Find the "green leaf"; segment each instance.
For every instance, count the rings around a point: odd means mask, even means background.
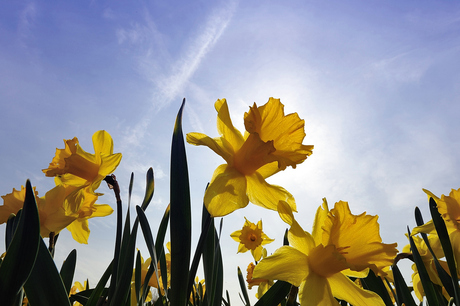
[[[154,189],[154,182],[153,169],[151,168],[149,168],[148,172],[147,170],[146,181],[146,189],[144,198],[143,202],[141,206],[144,212],[151,201],[153,197]]]
[[[454,256],[452,247],[447,229],[443,219],[442,218],[437,209],[437,205],[434,199],[430,197],[429,203],[430,211],[434,225],[444,252],[445,257],[448,265],[451,277],[454,290],[454,297],[456,305],[460,305],[460,292],[458,284],[457,270]]]
[[[139,223],[140,223],[144,238],[150,255],[151,261],[151,266],[149,267],[150,273],[146,273],[152,277],[154,270],[157,283],[159,285],[159,276],[157,266],[158,260],[156,255],[155,246],[153,241],[153,237],[151,231],[151,229],[146,216],[144,212],[141,207],[137,206],[136,207]],[[144,286],[146,286],[150,279],[149,277],[144,280]],[[150,267],[154,269],[151,271]]]
[[[85,291],[91,292],[91,296],[90,294],[88,301],[83,305],[88,306],[96,306],[100,298],[105,296],[108,295],[108,290],[105,289],[105,285],[106,285],[112,273],[113,269],[114,260],[112,260],[112,261],[109,265],[104,273],[98,282],[98,283],[95,288],[90,291],[88,290]],[[82,292],[80,292],[80,293],[76,295],[82,295]]]
[[[243,295],[245,306],[249,306],[251,305],[246,287],[246,285],[243,275],[239,266],[237,268],[237,272],[239,284]]]
[[[21,213],[22,215],[22,209],[18,211],[16,215],[12,214],[10,216],[7,222],[5,234],[5,242],[6,248],[8,248],[11,242],[20,219]]]
[[[420,233],[427,247],[433,258],[438,276],[447,292],[451,296],[455,296],[454,289],[452,279],[448,273],[444,269],[439,262],[435,255],[434,251],[433,251],[429,242],[427,234],[423,233]],[[417,206],[415,209],[415,216],[417,227],[423,225],[424,223],[421,213]],[[441,292],[442,299],[445,300],[445,299]],[[438,294],[439,297],[439,291]]]
[[[394,278],[394,283],[396,291],[396,295],[397,303],[398,306],[402,306],[403,302],[406,306],[416,306],[416,304],[406,283],[397,265],[392,265],[393,276]]]
[[[427,300],[429,305],[433,306],[440,305],[437,298],[437,294],[432,282],[431,281],[427,271],[424,263],[417,248],[408,228],[408,232],[410,244],[411,251],[413,255],[414,261],[417,267],[418,272],[425,294]]]
[[[381,297],[384,302],[386,306],[392,306],[393,304],[392,300],[383,282],[382,278],[379,277],[375,275],[375,273],[371,270],[369,270],[368,276],[365,278],[361,279],[361,282],[363,286],[363,288],[372,291],[376,293]]]
[[[187,284],[189,277],[189,271],[191,247],[191,216],[190,197],[189,182],[185,147],[182,130],[182,114],[185,103],[185,98],[177,116],[172,140],[171,157],[170,184],[170,221],[171,265],[171,290],[170,297],[171,305],[185,305],[188,299],[187,292]]]
[[[164,246],[163,248],[166,233],[169,221],[170,209],[170,205],[168,205],[166,209],[158,230],[155,243],[156,256],[159,261],[160,269],[161,274],[166,297],[168,296],[167,283],[167,265],[164,250]]]
[[[71,305],[68,297],[68,293],[65,288],[63,282],[52,258],[43,240],[40,237],[39,248],[35,264],[29,277],[24,286],[26,294],[31,305],[37,306],[56,305]]]
[[[140,251],[137,251],[135,267],[135,287],[136,301],[138,301],[140,300],[140,296],[141,282],[141,258]]]
[[[214,244],[213,240],[210,242],[208,240],[208,232],[211,225],[211,216],[208,214],[203,204],[202,230],[200,236],[191,265],[188,283],[188,296],[192,292],[192,288],[194,283],[196,273],[199,263],[202,254],[206,243],[213,243],[212,244],[212,252],[214,249]],[[207,271],[208,267],[213,267],[211,262],[211,266],[205,265],[205,278],[207,282],[208,286],[208,291],[210,287],[212,275],[208,275]],[[214,258],[214,253],[213,251],[211,259]]]
[[[40,236],[40,225],[38,211],[34,193],[30,181],[26,180],[26,190],[25,199],[22,212],[15,231],[4,258],[0,267],[0,305],[10,305],[15,301],[17,296],[21,294],[22,287],[32,272],[37,256],[41,239]],[[16,222],[14,219],[12,222]]]
[[[117,205],[117,223],[115,243],[114,254],[112,265],[110,284],[108,294],[108,300],[111,300],[115,292],[118,279],[118,274],[120,253],[122,241],[123,224],[122,201],[120,195],[120,190],[118,184],[119,183],[115,180],[115,176],[106,176],[105,180],[108,184],[112,186],[115,194]],[[131,173],[129,185],[128,200],[128,209],[130,205],[134,177],[134,173]]]
[[[290,290],[292,285],[290,283],[283,281],[277,281],[258,301],[255,305],[256,306],[276,306],[284,300],[288,294]]]
[[[130,286],[134,263],[136,238],[137,236],[138,221],[136,220],[133,226],[131,233],[129,229],[130,227],[130,218],[129,207],[126,218],[125,226],[120,253],[118,275],[118,280],[116,284],[116,288],[110,304],[114,306],[123,305],[128,299],[130,292]]]
[[[76,249],[73,249],[63,263],[60,271],[60,275],[63,282],[65,288],[67,292],[70,292],[70,290],[72,286],[74,275],[76,264]]]

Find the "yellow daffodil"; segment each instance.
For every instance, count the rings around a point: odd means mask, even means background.
[[[63,228],[67,228],[71,232],[74,239],[80,243],[86,243],[90,232],[87,219],[94,217],[99,217],[106,216],[112,213],[113,209],[107,204],[95,204],[98,197],[89,191],[87,187],[81,187],[67,186],[62,184],[55,187],[46,193],[44,197],[39,197],[34,188],[40,221],[40,232],[42,237],[49,237],[50,233],[59,233]],[[11,213],[16,214],[23,206],[25,195],[25,189],[22,185],[20,190],[13,189],[12,193],[2,196],[4,204],[0,208],[0,224],[6,222]]]
[[[239,242],[238,253],[242,252],[242,253],[246,252],[250,249],[255,261],[259,261],[262,255],[263,246],[274,241],[274,239],[269,238],[262,230],[262,220],[258,221],[257,225],[249,221],[245,217],[245,223],[242,229],[234,232],[230,235],[235,241]]]
[[[91,154],[83,150],[80,146],[76,137],[70,140],[64,140],[65,144],[65,149],[56,149],[56,153],[48,168],[42,170],[47,177],[57,177],[57,184],[61,183],[77,187],[90,185],[92,193],[98,188],[102,180],[108,175],[114,172],[116,168],[119,164],[121,159],[121,153],[113,154],[113,142],[111,136],[105,131],[102,130],[95,133],[92,138],[95,154]]]
[[[279,99],[270,98],[265,105],[258,107],[255,103],[244,117],[246,132],[244,136],[233,126],[225,99],[217,100],[215,106],[217,113],[217,129],[220,137],[212,138],[201,133],[187,133],[187,142],[194,145],[206,145],[226,161],[215,170],[208,188],[205,193],[204,202],[209,213],[214,217],[227,215],[237,209],[246,207],[249,201],[264,208],[276,210],[278,200],[286,200],[295,212],[296,208],[293,196],[282,187],[268,184],[265,179],[289,166],[295,168],[297,164],[302,163],[312,152],[313,146],[301,144],[305,136],[304,123],[296,113],[284,115],[284,108]]]
[[[294,218],[292,210],[288,204],[280,200],[278,211],[282,219],[291,226],[288,235],[290,246],[284,246],[280,248],[272,255],[264,259],[255,267],[253,277],[258,278],[283,280],[299,287],[299,298],[301,306],[312,305],[338,305],[336,298],[346,301],[354,306],[377,305],[385,305],[376,293],[361,289],[345,275],[365,277],[369,268],[379,275],[384,274],[383,269],[391,263],[397,252],[395,244],[383,244],[380,237],[377,216],[371,216],[364,213],[358,216],[352,215],[346,202],[339,201],[330,212],[324,198],[323,206],[318,208],[313,228],[312,235],[304,231]]]

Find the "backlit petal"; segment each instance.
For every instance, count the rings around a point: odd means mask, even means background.
[[[307,255],[309,254],[310,250],[316,246],[315,242],[310,234],[302,229],[295,219],[293,215],[291,207],[284,201],[280,201],[277,208],[280,216],[282,220],[291,226],[288,233],[288,239],[291,246]]]
[[[264,105],[259,107],[254,103],[249,112],[245,114],[245,128],[250,133],[258,133],[263,141],[273,141],[276,149],[275,154],[278,158],[279,163],[278,167],[283,170],[288,166],[296,167],[296,165],[304,161],[312,152],[313,146],[301,145],[305,136],[304,127],[304,120],[301,120],[296,113],[284,115],[284,106],[279,99],[270,98],[268,102]]]
[[[88,225],[88,220],[86,219],[77,219],[69,225],[66,228],[71,232],[73,239],[80,243],[85,244],[87,245],[90,232]]]
[[[113,154],[113,142],[112,138],[109,133],[103,130],[100,130],[93,134],[92,139],[93,144],[95,152],[96,155],[100,154],[105,155],[109,155]]]
[[[11,214],[15,214],[16,215],[19,210],[23,208],[25,197],[25,187],[22,185],[20,190],[13,189],[12,193],[1,196],[3,200],[3,204],[0,208],[0,224],[7,222],[7,221]],[[35,186],[33,188],[35,195],[37,203],[39,199],[38,197],[38,193],[35,189]]]
[[[88,218],[98,217],[102,217],[107,216],[113,213],[113,211],[114,211],[110,205],[106,204],[94,204],[93,207],[93,213]]]
[[[301,306],[327,306],[338,305],[337,300],[333,297],[331,289],[327,279],[313,272],[312,271],[301,285],[299,289],[299,300]]]
[[[371,216],[364,213],[358,216],[352,215],[347,202],[339,201],[330,212],[327,219],[324,224],[323,241],[323,245],[333,244],[339,249],[341,249],[351,269],[359,271],[369,267],[376,273],[380,273],[383,268],[392,264],[393,260],[397,253],[396,244],[383,244],[379,232],[379,226],[377,222],[378,216]]]
[[[308,260],[306,255],[292,247],[288,246],[283,246],[276,250],[274,254],[261,260],[254,269],[253,278],[259,278],[273,280],[282,280],[290,283],[296,286],[299,286],[309,273]]]
[[[323,198],[323,202],[322,206],[319,206],[316,213],[314,222],[313,224],[312,235],[314,239],[317,244],[323,243],[323,228],[325,221],[327,218],[329,211],[328,204],[326,198]]]
[[[328,281],[331,287],[333,296],[339,299],[345,300],[350,304],[354,306],[369,306],[367,305],[383,306],[385,305],[383,301],[376,293],[363,289],[358,286],[347,277],[340,273],[338,273],[328,278]]]
[[[225,164],[219,166],[215,171],[210,184],[205,193],[204,202],[208,211],[213,217],[224,216],[232,212],[237,209],[248,206],[249,200],[246,194],[246,178],[234,168]]]
[[[250,201],[255,204],[259,206],[273,210],[277,210],[278,203],[280,200],[285,201],[290,205],[293,211],[297,211],[295,201],[292,195],[288,191],[283,188],[279,186],[273,185],[268,184],[258,172],[256,172],[251,175],[246,175],[247,183],[247,193]]]
[[[243,137],[240,131],[237,130],[233,125],[231,120],[227,103],[225,99],[220,99],[215,102],[215,107],[218,113],[217,120],[217,129],[220,135],[231,144],[234,149],[237,150],[241,147],[244,141]]]
[[[216,154],[220,155],[227,163],[233,163],[233,156],[234,152],[232,148],[227,149],[227,147],[223,145],[221,138],[212,138],[204,134],[200,133],[193,132],[187,134],[186,137],[187,142],[194,145],[203,145],[208,147],[213,150]]]

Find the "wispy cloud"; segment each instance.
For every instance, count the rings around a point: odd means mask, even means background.
[[[202,31],[192,38],[184,48],[183,54],[166,69],[172,73],[160,75],[155,67],[161,65],[157,59],[151,59],[161,51],[160,59],[169,59],[163,47],[154,53],[149,50],[139,61],[144,71],[148,71],[147,77],[155,87],[155,101],[151,103],[143,118],[131,129],[123,143],[128,146],[137,145],[141,142],[150,123],[152,115],[168,105],[182,93],[193,75],[205,58],[215,45],[224,32],[231,20],[237,7],[237,0],[227,2],[213,11],[206,20]],[[117,33],[119,44],[128,41],[135,43],[145,38],[145,33],[151,33],[156,41],[161,41],[162,34],[157,31],[155,24],[147,13],[145,20],[147,25],[143,26],[136,25],[130,30],[119,30]]]
[[[173,73],[169,76],[158,80],[157,84],[161,91],[163,101],[160,106],[161,107],[171,102],[183,89],[190,78],[197,69],[207,54],[217,42],[227,27],[233,15],[236,8],[236,1],[231,1],[213,12],[206,22],[203,32],[198,35],[186,49],[185,55],[172,67]]]
[[[372,75],[382,77],[388,81],[402,82],[403,83],[418,82],[423,77],[430,66],[431,62],[426,54],[423,54],[423,50],[416,49],[379,60],[371,65],[371,71],[369,76]]]
[[[33,29],[35,25],[35,21],[37,13],[37,9],[34,2],[29,2],[21,12],[19,17],[18,28],[18,38],[21,46],[26,47],[27,45],[27,40],[31,37],[32,33],[32,29]]]

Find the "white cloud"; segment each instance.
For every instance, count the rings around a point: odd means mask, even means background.
[[[372,72],[368,76],[378,76],[382,77],[388,81],[399,82],[418,82],[424,75],[430,66],[431,61],[418,50],[416,50],[405,52],[386,58],[384,58],[372,64]]]

